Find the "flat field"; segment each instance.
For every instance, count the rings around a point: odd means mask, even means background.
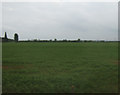
[[[118,43],[114,42],[103,43],[101,42],[97,43],[93,42],[79,43],[56,43],[58,42],[50,43],[39,43],[31,42],[27,43],[27,42],[14,43],[10,42],[12,43],[3,43],[2,46],[2,65],[3,75],[2,80],[3,78],[3,93],[21,93],[19,92],[28,93],[108,93],[114,93],[118,91]]]

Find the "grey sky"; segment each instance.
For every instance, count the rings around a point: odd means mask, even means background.
[[[117,2],[115,3],[89,3],[85,3],[77,2],[79,3],[70,2],[72,3],[64,2],[54,2],[46,3],[38,2],[40,3],[35,3],[31,2],[33,3],[3,3],[2,8],[3,6],[3,19],[2,28],[3,26],[2,37],[4,34],[4,32],[7,32],[9,38],[13,38],[14,33],[18,33],[20,37],[20,40],[31,39],[55,39],[53,38],[62,39],[77,39],[79,38],[83,40],[85,39],[92,40],[118,40],[118,11]]]

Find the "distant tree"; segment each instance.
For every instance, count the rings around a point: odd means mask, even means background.
[[[51,42],[52,42],[52,39],[48,40]]]
[[[63,42],[67,42],[67,39],[63,39]]]
[[[94,42],[91,40],[87,41],[90,42]]]
[[[101,40],[101,42],[106,42],[103,40]]]
[[[80,39],[78,39],[78,42],[80,42]]]
[[[7,33],[5,31],[5,39],[7,39]]]
[[[35,39],[32,41],[37,42],[37,39]]]
[[[18,42],[18,34],[16,33],[15,32],[14,37],[15,42]]]

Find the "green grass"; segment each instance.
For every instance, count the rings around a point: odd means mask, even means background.
[[[64,43],[34,43],[30,42],[32,43],[3,43],[2,45],[3,51],[2,49],[3,73],[3,93],[18,93],[22,92],[27,93],[108,93],[113,93],[118,92],[118,63],[117,65],[118,59],[118,43]]]

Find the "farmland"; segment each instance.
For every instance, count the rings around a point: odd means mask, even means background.
[[[71,43],[63,42],[59,43],[55,42],[47,43],[39,43],[31,42],[27,43],[23,42],[19,43],[10,42],[8,43],[3,43],[2,46],[2,67],[3,75],[2,79],[3,83],[3,93],[21,93],[19,92],[28,93],[108,93],[114,93],[118,91],[118,43],[114,42],[107,42],[109,43],[101,42],[96,43],[94,42]]]

